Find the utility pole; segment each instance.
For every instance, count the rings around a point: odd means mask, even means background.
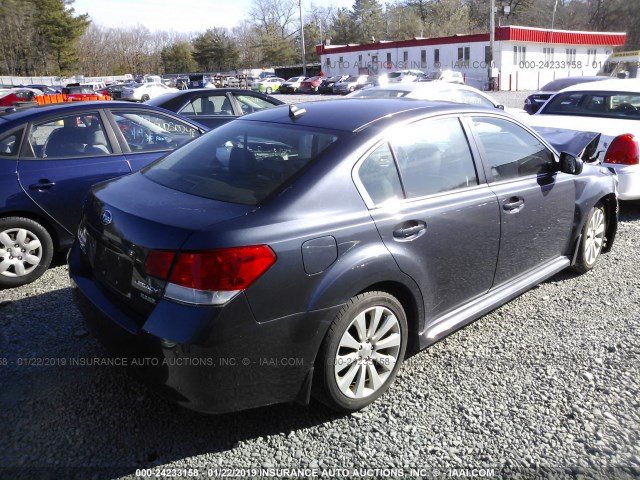
[[[299,0],[299,5],[300,25],[301,47],[301,51],[303,70],[303,76],[305,77],[307,76],[305,48],[304,29],[304,25],[302,11],[302,0]]]
[[[490,33],[489,31],[490,38],[490,46],[488,72],[488,80],[489,90],[494,90],[495,88],[492,75],[494,66],[494,56],[495,34],[495,0],[490,0]]]

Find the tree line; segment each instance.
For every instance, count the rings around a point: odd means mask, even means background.
[[[156,73],[161,74],[200,71],[221,71],[295,64],[301,62],[300,22],[297,3],[290,0],[254,0],[246,18],[232,29],[212,27],[203,32],[186,34],[167,31],[152,31],[141,25],[125,28],[107,28],[94,23],[100,20],[76,13],[73,7],[74,0],[0,0],[0,74],[19,76],[60,76],[78,74],[89,76]],[[489,0],[390,0],[384,4],[377,0],[355,0],[351,9],[303,3],[306,62],[319,61],[314,48],[318,43],[337,44],[367,43],[379,40],[399,40],[417,37],[434,37],[487,32],[489,24]],[[640,49],[640,9],[629,0],[511,0],[503,2],[497,1],[496,25],[516,25],[569,30],[627,32],[626,50]],[[504,6],[509,6],[509,15],[504,14]]]

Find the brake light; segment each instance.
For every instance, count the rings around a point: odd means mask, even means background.
[[[275,261],[276,257],[272,250],[265,245],[214,250],[205,252],[187,253],[179,253],[176,262],[169,279],[171,283],[188,288],[213,291],[235,291],[245,289],[262,275]]]
[[[632,134],[623,134],[616,137],[611,143],[606,152],[604,162],[608,163],[624,165],[635,165],[639,164],[639,151],[638,144],[635,138]]]
[[[217,305],[224,304],[254,282],[274,264],[276,259],[275,253],[266,245],[259,245],[195,252],[183,252],[151,251],[145,262],[145,271],[150,275],[169,281],[165,291],[165,297],[185,303]]]
[[[175,252],[165,251],[151,251],[148,255],[145,262],[145,271],[148,275],[162,279],[166,279],[168,275],[175,256]]]

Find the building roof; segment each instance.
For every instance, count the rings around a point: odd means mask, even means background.
[[[626,41],[626,32],[592,32],[543,29],[539,28],[515,26],[496,27],[495,36],[495,41],[505,41],[535,43],[554,43],[552,44],[619,46],[624,45]],[[489,42],[489,33],[482,34],[456,35],[446,37],[430,38],[416,38],[408,40],[351,45],[316,45],[316,52],[319,56],[328,54],[343,53],[381,49],[403,48],[465,43]]]

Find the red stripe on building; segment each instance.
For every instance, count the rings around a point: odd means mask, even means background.
[[[495,41],[513,41],[531,43],[546,43],[580,45],[620,46],[626,44],[626,33],[588,32],[576,32],[560,30],[549,30],[512,26],[496,27]],[[316,52],[319,56],[324,54],[347,53],[351,52],[413,47],[466,43],[489,42],[489,33],[485,34],[457,35],[453,36],[436,38],[403,40],[399,41],[381,42],[366,44],[329,47],[322,45],[316,46]]]

